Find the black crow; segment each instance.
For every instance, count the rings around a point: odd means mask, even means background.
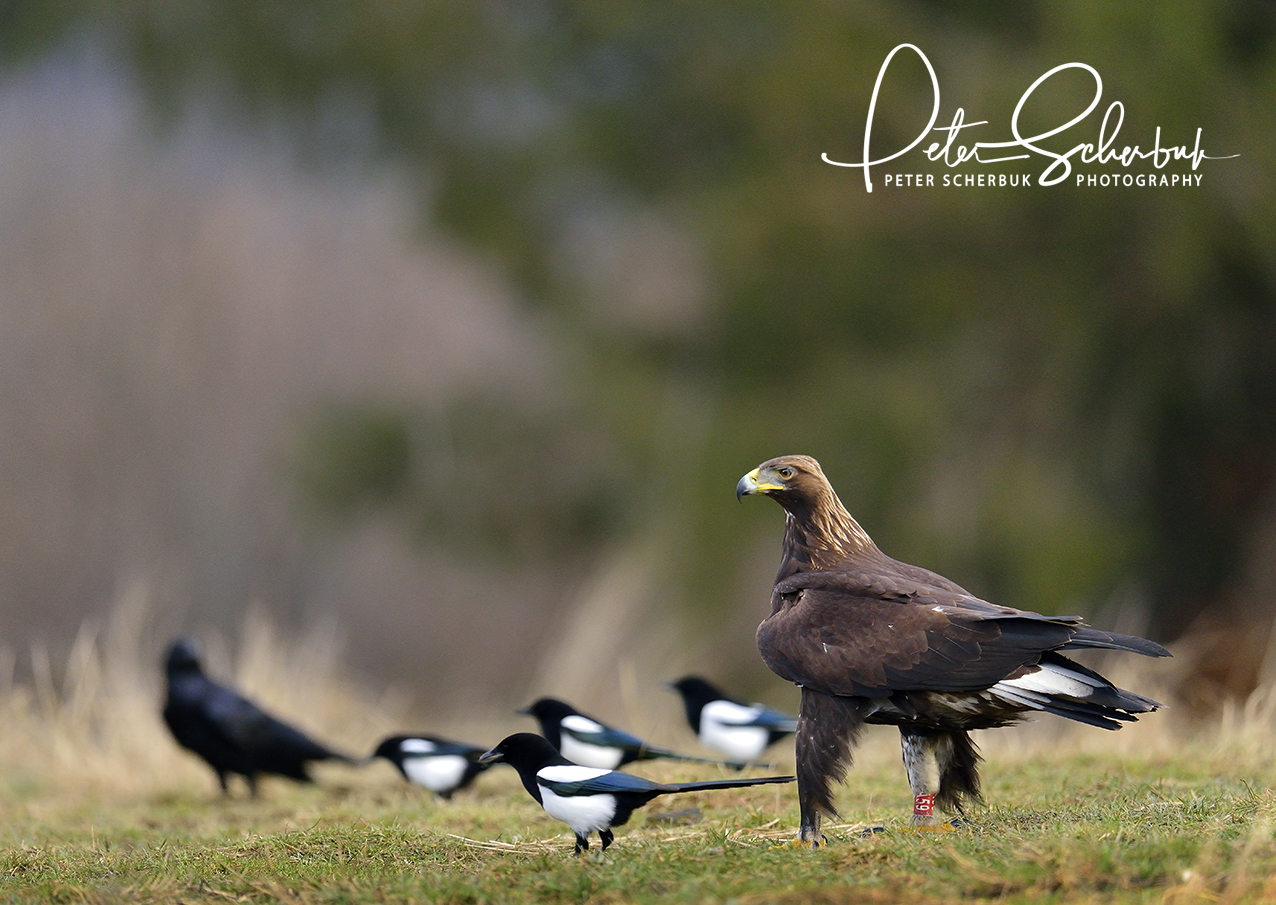
[[[666,759],[689,762],[710,763],[741,769],[746,765],[742,762],[722,762],[676,753],[668,749],[653,745],[628,733],[580,713],[563,701],[552,698],[541,698],[528,707],[517,712],[536,718],[540,724],[543,736],[571,762],[583,766],[611,769],[639,760]]]
[[[515,768],[525,788],[550,816],[567,824],[575,835],[575,855],[589,848],[588,834],[597,830],[604,852],[613,840],[612,828],[626,824],[633,811],[660,795],[701,790],[736,788],[763,784],[793,782],[793,776],[668,784],[658,783],[625,773],[574,764],[561,755],[545,738],[531,733],[519,733],[508,737],[479,759],[486,763],[504,761]]]
[[[728,696],[703,678],[696,676],[688,676],[669,684],[682,697],[688,722],[702,744],[739,760],[754,761],[772,744],[796,731],[796,720],[758,704],[746,704]]]
[[[935,809],[960,812],[964,802],[979,800],[978,754],[968,731],[1011,724],[1031,711],[1043,711],[1110,730],[1158,708],[1157,702],[1114,686],[1099,674],[1064,657],[1059,651],[1093,648],[1123,650],[1156,657],[1170,656],[1163,647],[1145,639],[1091,629],[1077,616],[1054,617],[985,603],[941,575],[886,557],[846,511],[814,458],[788,455],[764,463],[739,480],[736,497],[760,493],[774,498],[787,512],[782,556],[771,599],[771,613],[760,625],[756,637],[762,658],[774,672],[802,687],[796,749],[802,842],[818,846],[821,813],[835,814],[831,786],[844,777],[858,730],[864,722],[898,725],[914,801],[913,826],[944,829]]]
[[[178,743],[202,757],[216,772],[223,793],[228,793],[228,774],[235,773],[244,777],[253,795],[257,793],[257,777],[261,774],[277,774],[302,782],[312,781],[306,770],[307,762],[334,759],[353,764],[351,759],[316,743],[298,730],[274,718],[232,690],[210,680],[203,674],[196,643],[190,639],[180,639],[171,646],[166,657],[167,697],[163,717]]]
[[[467,786],[491,765],[478,761],[486,749],[427,735],[397,735],[383,740],[371,756],[385,758],[393,763],[407,780],[431,790],[444,799],[450,799],[453,793]]]

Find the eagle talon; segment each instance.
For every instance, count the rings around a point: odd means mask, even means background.
[[[945,833],[950,833],[954,832],[965,823],[959,819],[960,818],[941,823],[926,825],[917,825],[906,827],[904,831],[920,834]]]
[[[826,835],[820,834],[818,839],[812,840],[805,839],[799,836],[792,839],[787,842],[776,844],[769,847],[770,850],[779,850],[802,849],[818,850],[822,846],[828,846],[828,841]]]
[[[887,831],[884,826],[873,826],[863,829],[860,833],[861,838],[868,838],[878,834],[885,834]]]

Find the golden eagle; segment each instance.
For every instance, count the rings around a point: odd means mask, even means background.
[[[1057,617],[989,604],[939,574],[886,557],[845,509],[814,458],[789,455],[769,460],[740,479],[736,497],[761,493],[774,498],[787,512],[782,556],[771,599],[771,613],[758,627],[757,640],[762,659],[776,673],[802,687],[796,749],[802,842],[819,845],[821,813],[835,815],[831,785],[842,780],[851,761],[851,748],[863,723],[897,725],[901,732],[904,762],[914,797],[913,827],[945,828],[935,810],[960,813],[965,802],[979,800],[978,754],[968,731],[1012,724],[1031,711],[1043,711],[1110,730],[1158,708],[1157,702],[1117,687],[1097,673],[1066,658],[1060,651],[1102,647],[1158,657],[1170,655],[1163,647],[1145,639],[1095,630],[1076,617]]]

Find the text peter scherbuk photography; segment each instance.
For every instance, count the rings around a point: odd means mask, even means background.
[[[1145,150],[1139,145],[1126,145],[1117,151],[1116,142],[1125,118],[1125,105],[1118,100],[1109,104],[1093,141],[1082,141],[1063,151],[1049,150],[1040,143],[1064,133],[1088,119],[1103,99],[1103,80],[1097,69],[1083,62],[1070,62],[1055,66],[1036,79],[1021,95],[1010,119],[1011,140],[958,143],[961,131],[988,125],[988,121],[967,122],[964,108],[957,108],[949,126],[936,126],[942,108],[939,81],[934,66],[919,47],[905,43],[892,48],[879,70],[868,107],[861,162],[843,162],[822,153],[821,160],[834,166],[863,169],[866,192],[873,192],[872,169],[898,160],[893,172],[882,173],[882,185],[891,188],[1030,188],[1069,184],[1085,188],[1197,188],[1203,183],[1202,162],[1227,159],[1240,155],[1208,155],[1202,145],[1203,128],[1196,128],[1193,145],[1168,143],[1157,125],[1151,146]],[[932,87],[932,112],[926,125],[909,144],[882,157],[872,156],[872,131],[882,84],[893,58],[903,49],[913,50],[925,65]],[[1094,81],[1094,93],[1086,108],[1062,124],[1026,137],[1020,129],[1023,112],[1033,94],[1051,78],[1073,69],[1086,73]],[[929,161],[939,161],[952,170],[967,166],[967,172],[938,173],[903,171],[901,159],[919,146],[933,132],[946,133],[943,141],[934,141],[922,152]],[[987,165],[1032,160],[1034,155],[1050,160],[1046,168],[1037,174],[1025,165],[1011,172],[969,172],[969,164]],[[1127,170],[1141,163],[1152,166],[1153,172],[1112,172],[1115,165]],[[1191,172],[1174,172],[1170,166],[1179,161]]]

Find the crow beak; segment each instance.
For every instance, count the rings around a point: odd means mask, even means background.
[[[521,715],[534,716],[530,707],[525,707],[514,711],[518,714]]]
[[[496,749],[492,749],[484,753],[478,757],[479,764],[487,764],[502,761],[504,758],[503,753]]]

